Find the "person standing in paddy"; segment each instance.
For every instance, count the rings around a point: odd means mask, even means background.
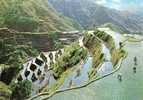
[[[134,59],[134,63],[133,72],[136,73],[137,60],[137,57],[135,55]]]

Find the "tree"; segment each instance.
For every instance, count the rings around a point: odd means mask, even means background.
[[[38,21],[32,16],[27,15],[26,13],[22,12],[22,10],[21,6],[20,6],[23,1],[18,0],[16,1],[11,3],[11,6],[4,10],[3,12],[0,16],[0,21],[3,20],[2,24],[3,24],[7,27],[11,29],[14,29],[19,31],[30,32],[28,31],[32,32],[37,30],[39,25]]]
[[[13,88],[14,86],[12,94],[12,99],[19,100],[23,100],[30,96],[32,89],[32,84],[29,80],[26,80],[19,82],[16,84],[14,84]]]

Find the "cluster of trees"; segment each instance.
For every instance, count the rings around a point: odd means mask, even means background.
[[[9,28],[14,29],[16,30],[26,32],[24,31],[28,32],[32,32],[37,30],[39,25],[39,24],[36,19],[32,16],[30,16],[25,13],[24,14],[24,10],[23,12],[21,7],[20,7],[23,1],[19,0],[19,1],[17,0],[16,2],[16,0],[12,2],[8,2],[10,3],[10,7],[4,8],[6,9],[2,11],[0,15],[0,26],[4,26]],[[14,2],[16,3],[13,3]]]
[[[84,60],[86,58],[87,54],[87,52],[84,48],[80,47],[78,43],[76,42],[72,44],[68,47],[66,48],[65,49],[65,50],[62,56],[58,59],[56,64],[53,64],[52,68],[53,68],[55,78],[59,78],[61,74],[69,68],[70,68],[79,63],[82,59]]]
[[[14,37],[10,37],[8,38],[0,38],[0,69],[1,69],[0,76],[0,82],[1,82],[8,86],[12,92],[12,99],[21,100],[23,100],[19,98],[24,98],[30,95],[31,91],[31,84],[28,80],[20,82],[17,83],[13,82],[21,69],[22,64],[26,62],[29,57],[33,57],[38,55],[39,53],[38,51],[33,48],[29,45],[18,45]],[[6,33],[2,33],[3,36]],[[13,84],[15,85],[12,85]]]
[[[115,43],[113,38],[111,38],[113,37],[109,35],[103,31],[95,30],[94,34],[99,38],[105,42],[108,48],[112,49],[111,50],[115,48]]]
[[[57,32],[49,32],[49,34],[48,34],[50,38],[54,45],[53,46],[54,49],[56,50],[60,49],[64,47],[63,43],[61,43],[58,37],[58,34],[61,34]]]
[[[16,83],[18,84],[13,84],[11,85],[12,89],[12,94],[11,99],[18,100],[23,100],[27,98],[31,95],[32,89],[32,84],[29,80],[25,80],[23,81]]]

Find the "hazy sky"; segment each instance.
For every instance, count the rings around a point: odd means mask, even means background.
[[[143,9],[143,0],[95,0],[96,2],[97,3],[101,5],[102,5],[113,8],[120,10],[136,11],[141,11],[142,13]]]

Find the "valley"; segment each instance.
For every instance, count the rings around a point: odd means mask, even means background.
[[[0,100],[82,100],[137,100],[142,100],[143,96],[142,95],[143,91],[142,86],[143,85],[142,74],[143,70],[142,65],[143,35],[142,37],[143,29],[143,15],[136,12],[117,9],[118,8],[108,7],[110,3],[105,0],[101,2],[97,0],[45,0],[1,0],[0,3]],[[116,1],[110,1],[112,4],[123,2],[122,0]],[[103,4],[107,3],[107,5]]]
[[[143,83],[143,81],[141,77],[142,75],[142,61],[140,60],[138,60],[137,71],[137,73],[134,73],[133,70],[134,64],[133,59],[136,54],[137,59],[142,59],[142,48],[143,44],[140,42],[133,43],[129,42],[127,42],[125,48],[126,51],[127,49],[128,54],[127,58],[122,62],[121,67],[116,73],[102,79],[94,82],[87,86],[83,88],[75,90],[71,90],[64,92],[58,93],[53,96],[48,100],[57,100],[57,98],[63,100],[65,100],[70,97],[70,100],[76,100],[74,99],[81,100],[79,99],[88,100],[98,99],[101,100],[112,100],[116,99],[121,100],[132,100],[137,99],[135,98],[142,99],[143,97],[142,98],[143,89],[140,87]],[[119,79],[118,81],[117,76],[120,72],[121,73],[123,77],[122,82],[119,82]],[[99,91],[97,92],[95,94],[95,91]],[[133,48],[137,48],[138,49],[133,49]]]

